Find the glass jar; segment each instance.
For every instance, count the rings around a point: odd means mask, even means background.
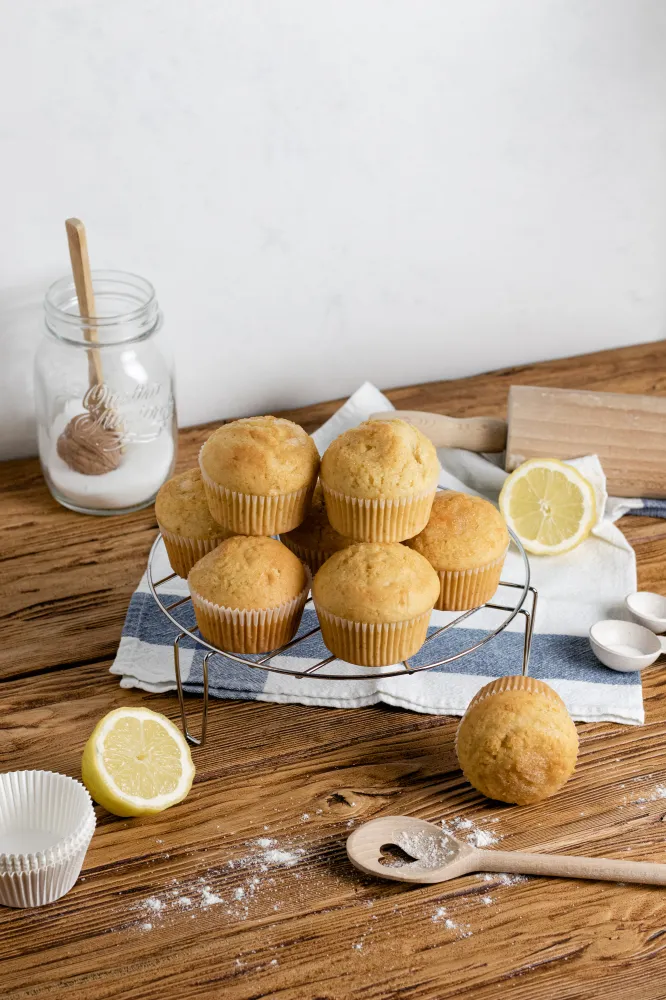
[[[150,505],[162,483],[172,475],[176,457],[177,429],[172,364],[159,345],[162,319],[152,284],[136,275],[117,271],[92,271],[97,316],[93,318],[81,318],[73,279],[64,277],[51,286],[45,296],[45,333],[35,358],[35,400],[40,460],[44,476],[54,499],[76,512],[104,515],[127,513]]]

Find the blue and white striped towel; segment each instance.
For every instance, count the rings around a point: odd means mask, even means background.
[[[576,550],[558,557],[531,557],[532,580],[540,595],[529,671],[534,676],[548,681],[563,697],[574,719],[638,724],[644,721],[641,680],[639,673],[616,673],[602,666],[591,653],[586,635],[591,624],[605,617],[623,617],[623,598],[636,588],[635,554],[613,522],[625,512],[655,514],[651,501],[607,498],[603,471],[596,456],[572,461],[595,486],[600,517],[591,537]],[[425,713],[461,715],[477,690],[491,679],[521,671],[522,627],[520,615],[505,631],[475,653],[421,674],[391,678],[369,670],[367,680],[322,680],[267,673],[215,655],[210,662],[210,691],[214,697],[296,703],[349,708],[381,702]],[[121,686],[160,692],[176,689],[171,643],[177,632],[152,601],[145,574],[132,598],[112,672],[121,676]],[[442,469],[440,486],[480,493],[495,501],[506,474],[495,460],[454,449],[440,449]],[[377,411],[393,408],[389,400],[368,382],[313,436],[321,452],[335,436]],[[441,659],[481,637],[485,627],[498,622],[497,613],[486,609],[429,644],[427,657]],[[203,651],[188,639],[183,645],[181,661],[185,690],[192,693],[201,693]],[[300,669],[327,655],[318,636],[275,660],[276,665]],[[519,581],[523,578],[520,555],[512,549],[508,555],[502,579]],[[187,593],[186,583],[177,577],[161,590],[174,600]],[[162,547],[155,579],[170,572]],[[314,612],[306,607],[301,632],[313,626]],[[452,614],[433,612],[432,627],[452,619]],[[337,669],[357,673],[363,668],[337,664]],[[195,623],[188,604],[189,623]]]

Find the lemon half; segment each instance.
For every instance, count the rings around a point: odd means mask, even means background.
[[[116,816],[140,816],[160,812],[185,798],[190,791],[195,771],[188,744],[176,726],[164,716],[148,709],[127,707],[113,710],[100,720],[85,746],[82,761],[82,773],[83,781],[93,799]]]
[[[596,503],[593,486],[575,468],[555,459],[531,459],[518,467],[507,479],[500,493],[499,502],[502,515],[529,552],[542,555],[559,554],[571,550],[587,538],[596,521]]]

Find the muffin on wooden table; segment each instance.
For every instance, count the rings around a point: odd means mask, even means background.
[[[227,539],[219,547],[202,558],[190,571],[188,582],[197,623],[203,637],[218,648],[239,653],[259,653],[271,651],[289,641],[297,631],[312,578],[303,563],[279,541],[266,537],[235,536]]]
[[[321,485],[319,482],[315,488],[310,510],[305,520],[297,527],[288,533],[280,535],[281,541],[307,565],[313,574],[335,553],[353,544],[353,540],[346,538],[338,533],[331,525],[327,514]]]
[[[578,752],[578,738],[575,726],[561,697],[545,682],[524,676],[507,676],[491,682],[483,687],[472,700],[459,726],[456,737],[456,753],[465,776],[475,788],[490,798],[521,805],[537,802],[552,795],[562,787],[574,771]]]
[[[499,511],[486,499],[452,491],[447,491],[436,494],[428,523],[418,535],[404,543],[426,557],[439,575],[440,593],[436,606],[440,610],[467,610],[483,604],[491,599],[497,590],[509,542],[508,529]]]
[[[199,459],[208,503],[212,516],[230,532],[248,535],[272,535],[291,530],[303,521],[307,514],[319,467],[319,456],[312,438],[298,425],[288,420],[271,416],[261,416],[238,420],[222,426],[211,435],[201,449]]]
[[[185,579],[194,564],[228,537],[230,533],[214,520],[207,504],[200,470],[195,468],[175,476],[162,485],[155,500],[155,512],[171,566],[178,575]]]
[[[440,468],[434,446],[419,430],[399,419],[391,420],[369,420],[343,433],[330,444],[322,459],[321,480],[329,519],[334,529],[344,536],[361,541],[398,542],[417,534],[427,523],[436,489]]]
[[[368,666],[382,666],[396,663],[416,654],[425,640],[431,612],[439,593],[439,579],[426,558],[398,543],[356,543],[332,555],[317,573],[313,582],[312,593],[325,644],[336,656],[351,663]]]

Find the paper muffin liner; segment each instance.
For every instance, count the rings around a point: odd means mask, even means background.
[[[467,712],[475,705],[491,695],[513,691],[526,691],[544,696],[561,706],[566,708],[565,703],[553,688],[545,682],[526,675],[512,675],[503,677],[490,682],[480,689],[468,705]]]
[[[313,575],[319,570],[324,563],[338,550],[325,548],[315,549],[300,545],[295,542],[287,535],[280,535],[280,541],[288,548],[303,562],[307,565]]]
[[[200,450],[199,460],[207,503],[213,518],[231,534],[270,536],[280,534],[291,530],[301,524],[309,512],[311,499],[314,490],[315,482],[293,492],[271,496],[247,494],[231,490],[216,483],[208,476],[203,467]]]
[[[435,606],[437,610],[446,610],[450,611],[467,610],[484,604],[494,596],[499,584],[507,549],[499,558],[483,566],[467,570],[449,571],[438,571],[440,583],[440,596]]]
[[[318,616],[324,642],[328,649],[339,658],[350,663],[371,667],[377,667],[391,665],[413,656],[424,644],[431,614],[430,610],[412,619],[393,623],[366,623],[353,621],[331,614],[315,602],[315,609]]]
[[[158,526],[162,535],[170,564],[175,573],[185,580],[193,566],[206,554],[215,548],[233,534],[220,529],[220,535],[202,539],[195,539],[175,534],[167,531],[158,522]]]
[[[0,840],[3,832],[19,842],[42,841],[48,844],[43,850],[0,854],[0,904],[17,907],[40,906],[58,899],[73,886],[80,872],[87,849],[95,828],[95,815],[89,794],[81,783],[64,775],[43,771],[25,771],[0,774]]]
[[[344,536],[358,541],[379,542],[399,542],[412,537],[420,532],[428,522],[437,486],[433,485],[432,490],[409,497],[401,497],[393,499],[367,499],[351,496],[331,489],[321,480],[328,518],[334,529]]]
[[[202,635],[208,642],[222,650],[237,653],[266,653],[278,648],[292,639],[298,628],[310,588],[311,578],[308,570],[308,580],[305,587],[297,597],[273,608],[254,610],[240,610],[217,605],[191,590],[191,596],[198,627]]]

